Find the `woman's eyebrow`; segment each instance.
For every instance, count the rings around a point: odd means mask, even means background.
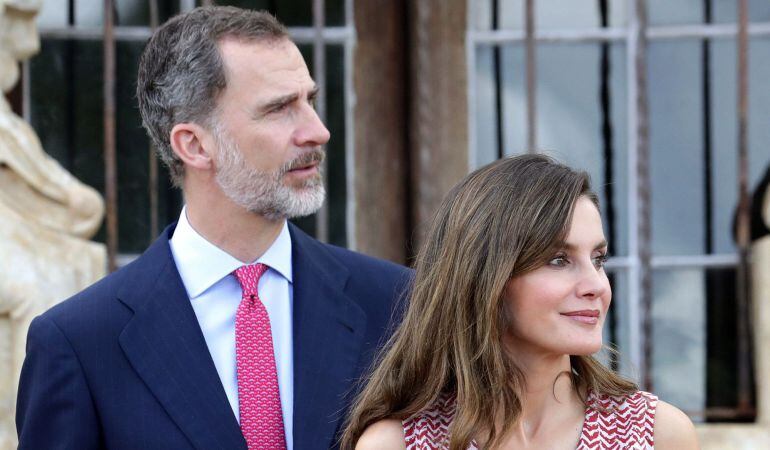
[[[561,242],[558,247],[559,248],[570,251],[576,250],[578,246],[575,245],[571,243],[564,241],[566,242]],[[597,250],[608,246],[608,243],[606,239],[603,239],[603,240],[597,243],[593,248],[593,250]]]

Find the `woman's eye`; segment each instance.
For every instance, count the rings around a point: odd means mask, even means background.
[[[596,268],[599,269],[603,268],[609,258],[609,254],[605,253],[593,258],[593,263]]]
[[[569,262],[565,255],[560,255],[551,259],[548,263],[549,266],[558,267],[562,267],[566,266]]]

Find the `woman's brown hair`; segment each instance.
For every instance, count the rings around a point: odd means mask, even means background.
[[[580,196],[587,196],[598,206],[597,196],[591,191],[588,174],[571,169],[543,155],[525,155],[498,160],[468,175],[449,192],[436,213],[416,260],[416,274],[404,319],[384,349],[375,368],[353,407],[342,437],[342,449],[352,448],[367,426],[383,419],[407,419],[431,407],[442,394],[456,396],[456,412],[451,428],[450,450],[465,450],[473,438],[483,437],[487,448],[495,448],[504,434],[517,422],[522,409],[521,398],[526,379],[512,360],[502,342],[508,326],[504,293],[506,284],[511,278],[531,271],[545,264],[557,250],[556,246],[566,238],[575,203]],[[607,369],[591,356],[570,356],[572,385],[580,393],[589,390],[601,395],[623,395],[636,391],[636,386]]]

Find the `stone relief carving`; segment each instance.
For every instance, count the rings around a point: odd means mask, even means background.
[[[4,96],[0,96],[0,259],[2,267],[0,271],[0,450],[17,448],[14,416],[17,382],[23,358],[27,327],[33,318],[54,304],[86,287],[105,274],[106,253],[103,245],[88,241],[100,227],[104,212],[103,201],[97,192],[76,179],[45,153],[33,129],[12,111]],[[19,63],[37,52],[40,46],[34,19],[41,6],[43,0],[0,0],[0,86],[4,94],[12,89],[19,79]]]

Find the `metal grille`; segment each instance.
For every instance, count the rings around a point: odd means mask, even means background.
[[[751,416],[753,409],[750,400],[751,390],[747,276],[748,258],[748,225],[749,209],[746,124],[747,120],[747,39],[770,36],[770,23],[748,23],[745,0],[738,2],[738,24],[712,24],[709,16],[704,24],[672,26],[650,26],[647,19],[648,3],[644,0],[626,0],[627,27],[608,27],[606,17],[600,19],[601,27],[581,29],[536,29],[534,21],[538,2],[531,0],[518,1],[524,7],[520,12],[523,24],[519,29],[498,29],[499,0],[469,0],[469,24],[466,41],[469,111],[468,123],[469,137],[468,161],[471,170],[480,165],[478,107],[475,101],[478,97],[479,77],[477,63],[481,50],[493,48],[495,57],[503,45],[517,44],[524,47],[524,67],[517,67],[517,71],[526,73],[526,151],[537,151],[536,86],[534,81],[537,77],[537,49],[543,44],[586,43],[624,43],[626,51],[626,110],[627,157],[626,172],[621,175],[628,183],[627,208],[628,238],[628,256],[612,257],[607,266],[608,272],[615,274],[625,272],[628,277],[628,319],[630,347],[621,349],[627,354],[633,366],[641,369],[640,380],[643,388],[652,389],[652,341],[650,320],[652,304],[652,272],[659,269],[688,268],[736,268],[738,280],[739,350],[739,403],[737,408],[705,411],[706,417],[725,418]],[[650,41],[680,41],[686,39],[701,39],[707,49],[709,41],[737,37],[738,57],[735,69],[738,74],[738,114],[739,134],[736,156],[739,166],[736,184],[740,183],[737,219],[738,229],[738,253],[717,254],[658,256],[652,254],[651,243],[649,124],[647,81],[647,49]],[[492,17],[490,29],[476,29],[484,10]],[[502,132],[498,129],[498,155],[504,155]],[[493,75],[497,96],[502,89],[499,73]],[[606,14],[607,0],[599,0],[599,10]],[[499,127],[501,113],[498,100],[497,114]],[[702,416],[704,411],[689,411],[696,416]],[[494,72],[500,71],[496,58]]]

